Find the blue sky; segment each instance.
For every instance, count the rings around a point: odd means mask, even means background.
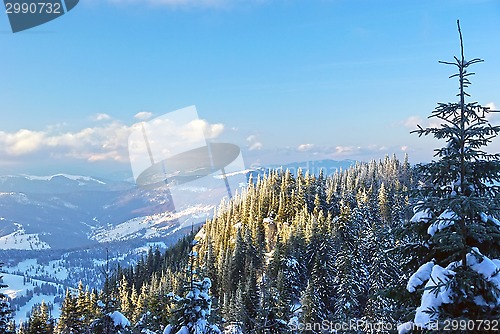
[[[393,153],[402,158],[406,151],[412,162],[429,161],[438,142],[408,134],[418,121],[423,126],[436,103],[456,101],[457,83],[447,78],[455,68],[438,64],[438,60],[450,60],[460,52],[456,20],[461,19],[467,58],[481,57],[485,62],[475,66],[470,91],[472,98],[484,105],[500,107],[500,2],[495,0],[388,1],[292,0],[82,0],[76,8],[56,20],[24,32],[12,34],[5,12],[0,13],[0,173],[20,172],[42,174],[61,172],[83,173],[96,175],[130,170],[127,154],[127,139],[131,124],[149,118],[195,104],[200,118],[220,129],[215,140],[231,142],[243,147],[246,165],[322,159],[378,159]],[[498,151],[500,144],[494,142],[490,149]]]

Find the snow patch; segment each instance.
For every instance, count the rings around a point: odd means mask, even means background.
[[[413,223],[426,222],[432,218],[432,216],[428,209],[424,210],[415,212],[414,216],[409,221]]]
[[[104,182],[91,177],[78,175],[65,174],[61,173],[62,174],[57,174],[50,176],[39,176],[27,175],[23,175],[23,177],[29,180],[46,181],[50,181],[55,177],[64,177],[71,180],[80,182],[79,183],[79,185],[84,185],[85,183],[81,181],[91,182],[95,182],[103,185],[107,184]]]
[[[40,286],[43,284],[49,284],[59,289],[63,288],[63,286],[59,284],[34,279],[26,280],[23,276],[4,273],[3,275],[3,283],[7,285],[7,288],[0,289],[0,291],[13,300],[17,297],[26,296],[28,290],[34,291],[35,286]],[[47,303],[51,302],[54,306],[54,310],[52,312],[52,316],[57,319],[60,315],[59,303],[54,303],[55,296],[42,294],[34,294],[32,298],[14,314],[14,320],[18,323],[26,319],[26,314],[31,311],[32,307],[37,304],[41,304],[43,300]]]
[[[18,223],[18,230],[15,231],[7,235],[0,237],[0,249],[6,249],[29,250],[35,250],[50,249],[49,244],[40,240],[38,234],[27,234],[24,229]]]
[[[499,220],[495,218],[490,215],[486,215],[488,214],[482,212],[480,215],[481,220],[485,223],[489,220],[493,222],[493,223],[499,227],[500,227],[500,222]]]
[[[431,276],[432,270],[435,264],[434,261],[429,261],[421,266],[410,278],[408,281],[407,286],[407,290],[411,293],[415,292],[417,287],[421,286],[421,285],[427,281],[428,281]]]
[[[445,284],[450,280],[450,276],[454,276],[455,272],[442,267],[437,264],[433,266],[430,278],[425,286],[425,289],[421,301],[421,305],[416,310],[414,321],[415,324],[421,327],[429,329],[433,322],[437,319],[437,315],[427,312],[432,309],[438,309],[443,304],[451,303],[452,301],[451,290],[446,288]]]
[[[68,270],[64,266],[61,260],[55,260],[51,261],[46,265],[39,264],[36,259],[28,259],[21,262],[14,266],[4,267],[5,271],[9,273],[14,274],[22,273],[27,276],[31,277],[36,276],[50,277],[58,281],[63,281],[67,279],[69,274]]]
[[[412,325],[414,325],[412,321],[410,321],[398,325],[397,328],[398,334],[407,334],[411,333],[412,330],[414,326]]]
[[[198,223],[200,217],[209,215],[213,208],[212,206],[207,206],[197,205],[178,212],[165,212],[148,216],[143,216],[131,219],[115,226],[100,228],[94,231],[90,238],[101,243],[122,240],[128,240],[139,237],[145,239],[149,239],[163,236],[163,232],[170,229],[172,234],[179,229],[179,222],[181,222],[180,227],[185,227],[192,221]]]
[[[500,260],[491,260],[486,256],[482,255],[476,247],[473,248],[473,253],[469,253],[466,255],[467,263],[470,268],[478,273],[484,277],[488,281],[494,285],[500,290]],[[497,297],[497,304],[500,304],[500,294]]]
[[[120,327],[125,328],[130,326],[131,324],[129,320],[121,313],[119,311],[115,311],[109,314],[108,314],[113,321],[115,327]]]
[[[436,233],[454,224],[459,219],[458,215],[454,212],[450,210],[447,209],[437,218],[435,222],[428,227],[427,233],[432,236]]]

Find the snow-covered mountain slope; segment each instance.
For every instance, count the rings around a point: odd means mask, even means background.
[[[0,290],[11,298],[10,302],[16,311],[15,318],[17,323],[21,320],[26,319],[26,313],[30,311],[32,306],[44,300],[48,304],[53,304],[52,316],[58,317],[60,303],[67,288],[76,289],[81,280],[84,287],[101,289],[104,281],[104,268],[108,267],[111,272],[119,266],[123,268],[133,265],[149,252],[158,249],[162,251],[178,239],[178,235],[174,235],[169,238],[164,238],[153,241],[127,241],[99,244],[89,249],[71,250],[44,250],[30,251],[16,250],[0,251],[0,261],[5,263],[2,269],[3,283],[9,286]],[[183,234],[186,231],[178,231]]]
[[[27,234],[22,225],[15,223],[14,224],[17,228],[14,232],[4,235],[0,237],[0,249],[9,249],[30,250],[34,250],[47,249],[51,247],[45,242],[40,240],[39,234]]]
[[[0,183],[0,249],[40,249],[51,248],[56,249],[73,248],[87,246],[97,242],[89,238],[95,229],[117,225],[137,217],[143,217],[173,210],[172,205],[165,191],[146,191],[129,184],[125,186],[123,182],[102,181],[87,177],[61,175],[49,177],[2,177]]]
[[[49,176],[15,175],[0,176],[0,249],[61,249],[85,247],[98,243],[137,239],[170,236],[178,229],[187,225],[203,223],[224,196],[229,195],[220,175],[200,179],[197,183],[190,182],[170,189],[143,189],[124,181],[115,181],[92,177],[66,174],[58,174]],[[293,163],[288,165],[229,172],[225,176],[234,192],[237,188],[245,186],[249,176],[254,176],[268,172],[272,169],[289,169],[295,174],[299,167],[316,174],[322,169],[328,174],[355,164],[350,160],[343,161],[323,160],[310,162]]]
[[[184,227],[188,227],[192,224],[196,225],[204,221],[210,215],[213,210],[213,206],[207,206],[197,205],[178,212],[167,212],[146,216],[134,218],[114,226],[102,227],[97,229],[92,232],[90,239],[103,243],[107,242],[128,240],[136,238],[148,239],[157,238],[170,235]]]
[[[3,274],[3,283],[9,286],[1,291],[10,298],[11,306],[13,306],[15,310],[14,319],[17,324],[26,319],[26,314],[29,313],[34,305],[41,304],[43,300],[50,307],[52,316],[59,317],[60,313],[60,295],[64,292],[64,287],[60,284],[58,284],[41,280],[29,279],[22,275],[8,274]]]
[[[8,175],[0,176],[0,191],[5,192],[9,192],[46,193],[59,193],[72,192],[78,189],[83,190],[94,191],[127,189],[132,187],[131,183],[112,181],[86,176],[63,174],[57,174],[55,175],[45,176],[23,175]]]

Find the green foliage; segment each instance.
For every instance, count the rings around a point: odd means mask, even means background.
[[[12,311],[6,295],[2,293],[0,293],[0,332],[3,333],[11,333],[10,323],[12,316]],[[6,286],[8,285],[3,284],[2,275],[0,275],[0,289],[8,287]],[[0,271],[1,269],[3,264],[1,262],[0,265]]]
[[[50,317],[48,307],[43,300],[42,304],[35,306],[32,310],[31,315],[27,322],[27,326],[26,333],[29,334],[54,334],[55,321]]]
[[[413,173],[406,160],[402,163],[394,156],[383,160],[357,164],[352,168],[327,177],[322,173],[315,175],[298,170],[296,176],[289,171],[274,171],[251,182],[243,192],[234,196],[232,200],[221,204],[213,218],[206,223],[197,234],[188,235],[163,253],[153,249],[132,268],[118,268],[113,272],[106,270],[108,277],[102,292],[90,291],[81,286],[74,292],[67,292],[56,332],[93,333],[114,333],[120,330],[111,326],[110,313],[118,310],[131,321],[130,333],[162,333],[169,323],[173,333],[183,327],[190,329],[201,319],[208,323],[223,324],[222,318],[226,319],[226,327],[239,328],[245,333],[293,333],[290,323],[309,323],[353,319],[371,319],[392,321],[395,304],[386,288],[400,280],[400,273],[397,269],[402,260],[399,254],[389,251],[406,236],[396,237],[392,231],[409,218],[403,207],[408,200],[404,189],[412,188]],[[206,277],[211,280],[210,299],[192,298],[207,290],[203,285]],[[211,308],[210,317],[200,311]]]
[[[238,323],[245,333],[290,333],[289,321],[300,321],[307,323],[361,318],[365,317],[378,320],[395,320],[390,316],[396,304],[390,297],[386,287],[399,281],[399,254],[387,252],[398,242],[392,230],[408,217],[403,206],[408,202],[404,189],[412,188],[412,172],[406,159],[403,164],[393,157],[382,161],[362,164],[327,177],[322,174],[316,176],[299,170],[296,177],[288,171],[273,171],[264,177],[256,180],[246,191],[220,206],[215,217],[204,225],[200,242],[200,253],[210,252],[216,274],[210,277],[216,288],[213,293],[228,324]],[[253,298],[255,289],[244,289],[255,275],[260,283],[257,294],[260,298]],[[264,241],[259,240],[257,231],[260,225],[264,226]],[[374,235],[370,238],[365,237],[367,229]],[[258,318],[252,317],[257,310]]]

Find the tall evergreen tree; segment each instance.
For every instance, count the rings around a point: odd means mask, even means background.
[[[456,332],[483,333],[484,329],[477,320],[499,319],[500,315],[500,268],[498,260],[492,260],[500,258],[500,223],[497,219],[499,207],[500,155],[488,153],[485,148],[500,131],[500,127],[491,125],[488,120],[489,108],[483,107],[476,102],[467,102],[468,94],[465,89],[470,85],[468,67],[483,61],[479,59],[465,60],[462,35],[458,21],[461,56],[450,62],[440,62],[456,66],[459,71],[451,78],[457,78],[459,84],[458,103],[439,103],[430,117],[438,119],[442,124],[438,127],[419,128],[413,131],[421,136],[431,135],[446,142],[445,146],[436,150],[437,161],[417,166],[417,172],[423,181],[413,196],[418,201],[415,206],[415,214],[409,226],[417,232],[417,240],[405,248],[411,252],[410,259],[421,265],[408,282],[407,288],[410,293],[419,292],[423,295],[413,320],[416,325],[427,330],[436,330],[436,320],[462,320],[470,326]]]
[[[50,318],[48,307],[46,303],[43,300],[42,303],[33,307],[31,316],[29,318],[27,328],[27,334],[52,334],[54,331],[54,319]]]
[[[359,229],[359,222],[356,215],[351,213],[349,207],[345,205],[341,207],[341,214],[337,222],[337,228],[335,237],[335,241],[339,248],[335,263],[335,274],[334,282],[336,289],[335,304],[333,317],[337,321],[347,321],[361,318],[361,299],[365,284],[364,279],[366,275],[362,257],[361,248],[358,243]]]
[[[221,333],[217,325],[210,323],[212,307],[212,298],[210,295],[211,281],[207,276],[199,280],[199,275],[194,267],[195,260],[198,255],[194,248],[198,243],[198,240],[193,240],[191,244],[190,260],[186,272],[186,279],[183,291],[184,295],[183,297],[176,296],[175,301],[178,305],[176,312],[179,316],[176,324],[168,326],[164,333],[167,334],[175,334],[178,329],[181,333],[200,334],[212,334]]]
[[[2,293],[0,293],[0,333],[10,333],[9,324],[10,321],[12,317],[11,315],[12,311],[6,295]],[[7,286],[8,285],[2,284],[3,280],[2,281],[3,276],[0,275],[0,288],[6,288]],[[0,269],[1,271],[2,264],[1,262],[0,265]]]
[[[84,333],[82,329],[82,323],[81,316],[78,311],[76,303],[76,299],[71,293],[71,292],[68,288],[63,302],[61,306],[61,312],[57,326],[56,332],[59,334],[69,334]]]

